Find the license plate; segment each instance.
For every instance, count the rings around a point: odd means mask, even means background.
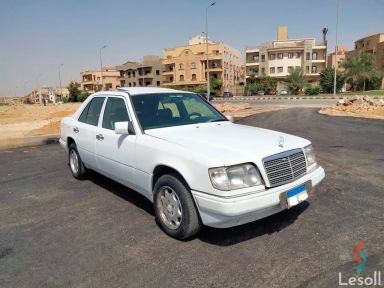
[[[304,201],[308,198],[307,186],[306,184],[302,184],[302,185],[296,187],[288,191],[289,192],[282,193],[281,198],[281,206],[284,208],[288,208],[288,209]]]

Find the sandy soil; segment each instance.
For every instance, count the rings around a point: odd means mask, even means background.
[[[342,105],[334,106],[328,106],[321,109],[318,113],[334,116],[344,116],[357,117],[375,119],[384,119],[384,106],[374,106],[366,104],[360,104],[354,103],[347,106]]]
[[[81,103],[69,103],[68,104],[41,106],[43,105],[26,105],[22,104],[6,106],[0,106],[0,147],[5,146],[10,146],[9,144],[20,140],[35,136],[50,135],[56,135],[60,133],[60,121],[62,117],[73,114]],[[291,106],[278,105],[264,106],[254,106],[247,103],[219,103],[214,104],[223,114],[232,116],[236,119],[254,114],[279,110],[293,107]],[[306,106],[311,107],[311,105]]]

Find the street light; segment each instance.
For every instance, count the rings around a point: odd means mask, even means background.
[[[39,80],[42,75],[42,73],[41,73],[37,76],[36,81],[37,79],[37,91],[39,98],[39,104],[41,104],[42,100],[41,94],[40,91],[40,82]]]
[[[337,63],[338,38],[338,30],[339,12],[339,0],[337,0],[336,18],[336,25],[335,48],[335,57],[334,74],[334,92],[333,90],[334,97],[336,97],[337,83],[337,67],[338,61]]]
[[[59,88],[61,100],[60,98],[61,101],[63,98],[62,90],[61,75],[61,67],[65,64],[59,64],[58,68],[59,78]]]
[[[100,51],[100,63],[101,79],[102,83],[101,90],[103,90],[104,83],[103,78],[102,63],[102,49],[106,48],[108,46],[106,45],[105,45],[101,47],[99,53]]]
[[[207,100],[209,103],[210,93],[210,86],[209,69],[209,65],[208,48],[209,44],[208,43],[208,9],[216,4],[216,2],[212,2],[207,8],[206,6],[206,29],[205,33],[206,39],[206,66],[207,84]]]

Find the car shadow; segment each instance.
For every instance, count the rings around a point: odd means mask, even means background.
[[[121,184],[94,171],[90,171],[90,173],[87,179],[99,186],[121,198],[125,200],[143,210],[150,214],[150,215],[155,216],[153,205],[147,198],[135,191]]]
[[[204,226],[196,238],[204,242],[220,246],[229,246],[255,238],[259,237],[266,234],[271,234],[279,232],[294,223],[301,213],[302,213],[310,206],[309,202],[305,201],[300,204],[288,210],[285,210],[273,215],[253,222],[242,225],[229,228],[215,228]]]
[[[203,226],[200,232],[194,237],[185,240],[186,242],[198,239],[204,242],[220,246],[229,246],[255,238],[267,234],[272,234],[280,231],[294,223],[301,213],[302,213],[310,206],[309,202],[305,201],[304,202],[292,208],[253,222],[230,228],[215,228]],[[88,179],[88,180],[110,192],[145,211],[150,215],[154,217],[155,215],[153,204],[148,199],[137,192],[113,180],[91,170]],[[159,225],[156,220],[156,222],[161,230]]]

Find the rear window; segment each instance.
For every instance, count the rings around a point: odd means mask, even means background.
[[[105,99],[105,97],[94,97],[88,104],[84,109],[78,120],[80,122],[81,122],[95,126],[97,126],[100,115],[101,110]]]

